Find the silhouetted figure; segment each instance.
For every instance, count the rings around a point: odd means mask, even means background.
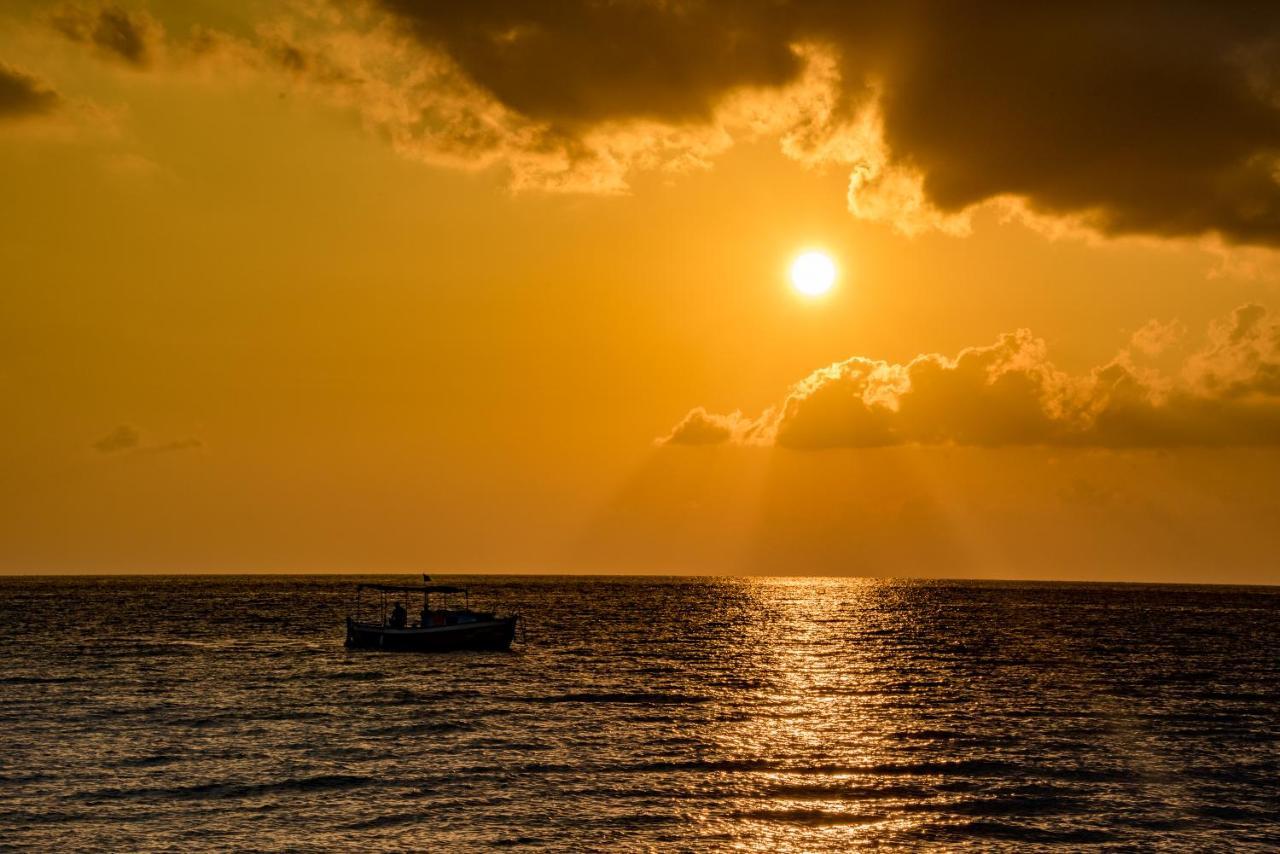
[[[407,611],[402,603],[397,602],[394,607],[390,617],[389,624],[390,627],[399,629],[405,627],[407,622]]]
[[[431,625],[431,612],[429,608],[424,606],[421,611],[420,616],[420,625],[425,628]]]

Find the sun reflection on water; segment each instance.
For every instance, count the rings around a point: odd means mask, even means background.
[[[908,793],[895,797],[875,768],[891,761],[899,744],[894,734],[916,728],[910,711],[889,701],[893,685],[902,681],[894,662],[876,654],[883,646],[865,640],[901,628],[882,624],[876,602],[888,583],[870,579],[749,578],[736,580],[745,595],[733,655],[743,684],[756,684],[752,707],[742,715],[716,722],[708,734],[725,755],[759,758],[759,770],[733,782],[737,806],[729,815],[705,813],[702,818],[711,825],[728,821],[736,826],[733,836],[755,839],[754,845],[737,848],[775,851],[806,850],[795,834],[797,824],[821,835],[823,847],[837,848],[872,843],[883,830],[910,828],[917,820],[885,812]]]

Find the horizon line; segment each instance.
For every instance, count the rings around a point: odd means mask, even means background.
[[[429,572],[411,571],[299,570],[270,570],[266,571],[177,571],[0,573],[0,582],[6,579],[168,578],[313,577],[363,577],[436,575],[448,577],[560,578],[611,579],[789,579],[936,582],[973,582],[1039,584],[1068,584],[1098,586],[1145,586],[1251,588],[1280,589],[1280,583],[1248,582],[1170,581],[1117,579],[1090,579],[1051,577],[1040,578],[953,576],[801,574],[748,573],[615,573],[567,572],[440,571]]]

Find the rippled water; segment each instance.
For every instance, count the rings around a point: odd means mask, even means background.
[[[354,578],[216,578],[0,579],[0,847],[287,849],[506,845],[547,849],[840,851],[855,847],[1023,849],[1035,845],[1265,850],[1280,844],[1280,588],[1214,588],[800,579],[471,579],[473,597],[525,613],[529,643],[508,653],[398,654],[344,651],[342,619]]]

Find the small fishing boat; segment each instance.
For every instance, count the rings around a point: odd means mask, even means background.
[[[440,584],[394,585],[362,583],[358,585],[352,608],[346,619],[347,636],[345,645],[349,648],[406,651],[508,650],[516,636],[520,615],[470,610],[468,588]],[[411,618],[410,606],[417,603],[419,595],[422,607]]]

